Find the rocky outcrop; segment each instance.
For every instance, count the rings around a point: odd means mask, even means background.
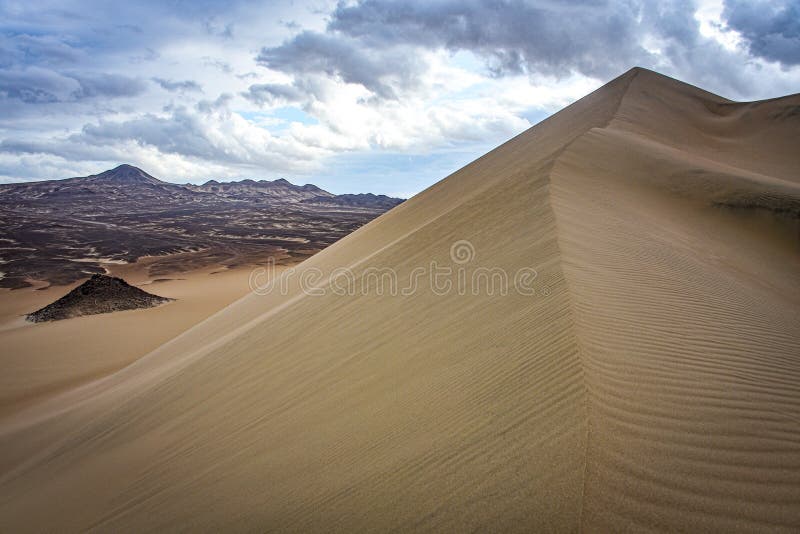
[[[96,274],[82,284],[51,304],[26,316],[27,320],[36,323],[111,312],[154,307],[173,300],[169,298],[154,295],[133,286],[119,278]]]

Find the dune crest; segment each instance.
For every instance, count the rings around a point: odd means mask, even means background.
[[[800,124],[800,95],[756,103],[736,103],[649,71],[633,69],[307,260],[282,280],[284,291],[250,295],[118,373],[0,420],[0,525],[7,531],[157,529],[400,530],[791,530],[800,524],[800,258],[797,241],[800,153],[791,145]],[[418,267],[453,265],[452,246],[467,241],[472,253],[462,267],[515,273],[534,268],[533,293],[439,292],[424,284],[408,294],[380,294],[375,269],[392,268],[401,287],[408,287]],[[324,280],[342,266],[369,284],[354,295],[337,295]],[[302,291],[302,274],[319,270],[321,296]]]

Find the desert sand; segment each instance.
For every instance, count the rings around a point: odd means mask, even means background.
[[[0,290],[0,366],[3,370],[0,380],[0,415],[5,415],[54,394],[112,373],[124,367],[240,298],[250,291],[248,283],[252,268],[226,269],[209,268],[176,273],[170,278],[154,278],[147,274],[145,258],[140,264],[108,265],[110,272],[124,277],[146,290],[178,300],[156,308],[83,317],[34,325],[24,320],[24,315],[58,299],[79,283],[35,289]]]
[[[534,294],[436,291],[426,284],[407,294],[378,294],[376,283],[353,295],[335,294],[324,277],[317,285],[323,296],[300,290],[299,276],[282,275],[289,291],[249,295],[115,373],[35,402],[0,418],[0,531],[80,530],[437,531],[795,531],[800,525],[800,254],[798,243],[800,95],[753,103],[736,103],[646,70],[636,68],[503,145],[302,263],[299,273],[348,267],[359,280],[370,268],[394,268],[401,287],[432,261],[452,266],[451,246],[466,239],[472,250],[462,268],[535,269]]]

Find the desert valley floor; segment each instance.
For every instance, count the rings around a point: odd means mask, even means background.
[[[329,531],[792,532],[800,528],[800,155],[800,95],[759,102],[736,103],[645,69],[632,70],[297,265],[297,273],[320,271],[319,294],[309,294],[293,276],[284,292],[249,294],[238,273],[192,273],[192,280],[155,283],[153,292],[182,299],[159,308],[77,319],[1,332],[4,373],[0,385],[0,531]],[[468,242],[471,255],[457,263],[465,269],[535,270],[531,293],[441,292],[426,286],[406,294],[381,294],[374,285],[349,296],[330,291],[326,275],[345,267],[359,280],[370,269],[392,269],[404,287],[420,266],[453,264],[452,244]],[[79,354],[61,329],[80,324],[97,342],[94,354]],[[115,324],[160,314],[165,318],[140,323],[129,338],[114,336]],[[7,323],[26,306],[2,310]],[[21,347],[37,347],[33,358],[19,358]]]

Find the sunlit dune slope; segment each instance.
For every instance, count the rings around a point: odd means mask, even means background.
[[[121,372],[0,420],[0,530],[159,530],[175,528],[314,531],[409,530],[461,531],[790,530],[800,525],[800,252],[798,245],[800,96],[740,105],[649,71],[636,68],[469,165],[283,275],[287,290],[248,296]],[[401,289],[432,262],[454,269],[450,291],[432,288],[424,276],[410,294],[381,294],[373,268],[393,268]],[[471,276],[478,267],[507,273],[512,285],[506,295],[491,294],[486,285],[459,292],[457,272]],[[332,270],[348,268],[358,282],[354,295],[335,295],[327,281]],[[514,275],[536,270],[529,292],[513,286]],[[321,296],[300,290],[302,274],[316,282]]]

